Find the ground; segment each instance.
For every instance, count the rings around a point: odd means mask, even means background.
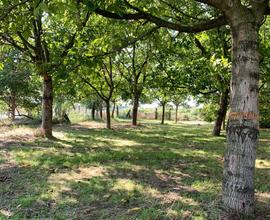
[[[113,130],[106,130],[101,122],[84,122],[69,126],[56,126],[54,130],[55,140],[46,140],[34,136],[36,126],[0,126],[0,219],[123,219],[218,219],[221,189],[223,156],[225,144],[225,135],[218,137],[211,137],[211,131],[212,125],[198,122],[186,124],[180,123],[176,125],[172,123],[163,126],[154,122],[144,122],[138,127],[133,127],[123,122],[114,123]],[[270,219],[270,135],[269,130],[262,130],[257,154],[256,171],[256,219]]]

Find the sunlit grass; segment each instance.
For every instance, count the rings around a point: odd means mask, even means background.
[[[194,123],[186,124],[167,124],[163,126],[156,122],[148,121],[138,128],[132,127],[121,121],[120,124],[115,122],[112,130],[104,130],[104,125],[98,122],[83,122],[69,127],[65,126],[57,126],[54,133],[56,140],[45,140],[32,136],[35,127],[20,126],[9,128],[0,134],[3,140],[0,150],[0,177],[6,177],[0,188],[0,219],[22,219],[26,218],[35,219],[167,219],[217,219],[221,189],[223,156],[225,144],[225,137],[211,137],[211,125]],[[259,206],[269,205],[270,177],[270,160],[269,151],[270,137],[267,130],[261,132],[261,140],[258,152],[256,166],[256,191],[258,196]]]

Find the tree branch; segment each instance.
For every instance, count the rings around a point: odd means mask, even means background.
[[[198,38],[195,37],[194,40],[195,38],[195,43],[199,50],[201,51],[202,55],[208,58],[209,58],[209,56],[208,52],[205,48],[201,43]]]
[[[31,0],[25,0],[23,1],[18,3],[10,6],[7,8],[5,8],[2,10],[6,12],[4,13],[0,16],[0,21],[4,20],[11,12],[11,11],[17,7],[26,3],[30,1]]]
[[[102,95],[104,95],[104,94],[99,92],[97,88],[96,87],[91,84],[93,83],[91,83],[86,79],[78,74],[78,75],[82,80],[84,82],[90,86],[102,100],[106,101],[107,99],[107,97]]]
[[[96,9],[92,9],[94,12],[105,17],[114,19],[125,20],[140,20],[142,19],[147,20],[155,24],[159,27],[164,27],[181,32],[191,33],[195,33],[203,31],[212,29],[227,24],[227,22],[224,15],[218,17],[214,19],[193,25],[192,26],[177,24],[179,23],[174,23],[155,16],[136,7],[125,1],[125,2],[129,7],[137,12],[138,13],[123,13],[119,14],[107,11],[97,7],[94,8]],[[209,0],[209,2],[213,2],[211,1]]]
[[[87,58],[98,58],[103,57],[108,55],[113,54],[122,50],[127,47],[132,45],[137,42],[143,39],[147,36],[153,33],[159,29],[159,27],[156,27],[152,28],[148,31],[139,36],[138,37],[131,40],[125,43],[119,47],[116,48],[104,53],[88,56],[85,57]]]

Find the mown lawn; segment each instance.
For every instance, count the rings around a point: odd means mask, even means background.
[[[218,219],[221,189],[223,155],[225,143],[225,136],[219,137],[211,137],[211,125],[185,124],[171,124],[162,126],[156,123],[148,122],[137,128],[132,127],[124,123],[115,124],[113,130],[105,130],[98,122],[85,122],[70,126],[56,126],[54,135],[58,138],[54,141],[44,140],[33,136],[33,128],[23,126],[1,127],[0,132],[0,219],[123,219]],[[257,202],[256,219],[270,219],[270,132],[264,129],[261,133],[261,140],[257,152],[256,188]]]

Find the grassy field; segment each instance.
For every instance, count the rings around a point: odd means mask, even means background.
[[[152,122],[144,122],[141,127],[134,128],[123,122],[114,124],[114,130],[107,130],[103,128],[103,124],[96,122],[85,122],[69,126],[56,126],[54,134],[57,139],[53,141],[41,139],[33,136],[34,127],[18,126],[0,126],[0,219],[123,219],[218,219],[221,189],[223,156],[225,141],[225,136],[219,137],[211,137],[211,125],[187,124],[168,124],[163,126]],[[257,200],[256,219],[270,219],[270,131],[261,131],[260,144],[257,151],[256,190]]]

